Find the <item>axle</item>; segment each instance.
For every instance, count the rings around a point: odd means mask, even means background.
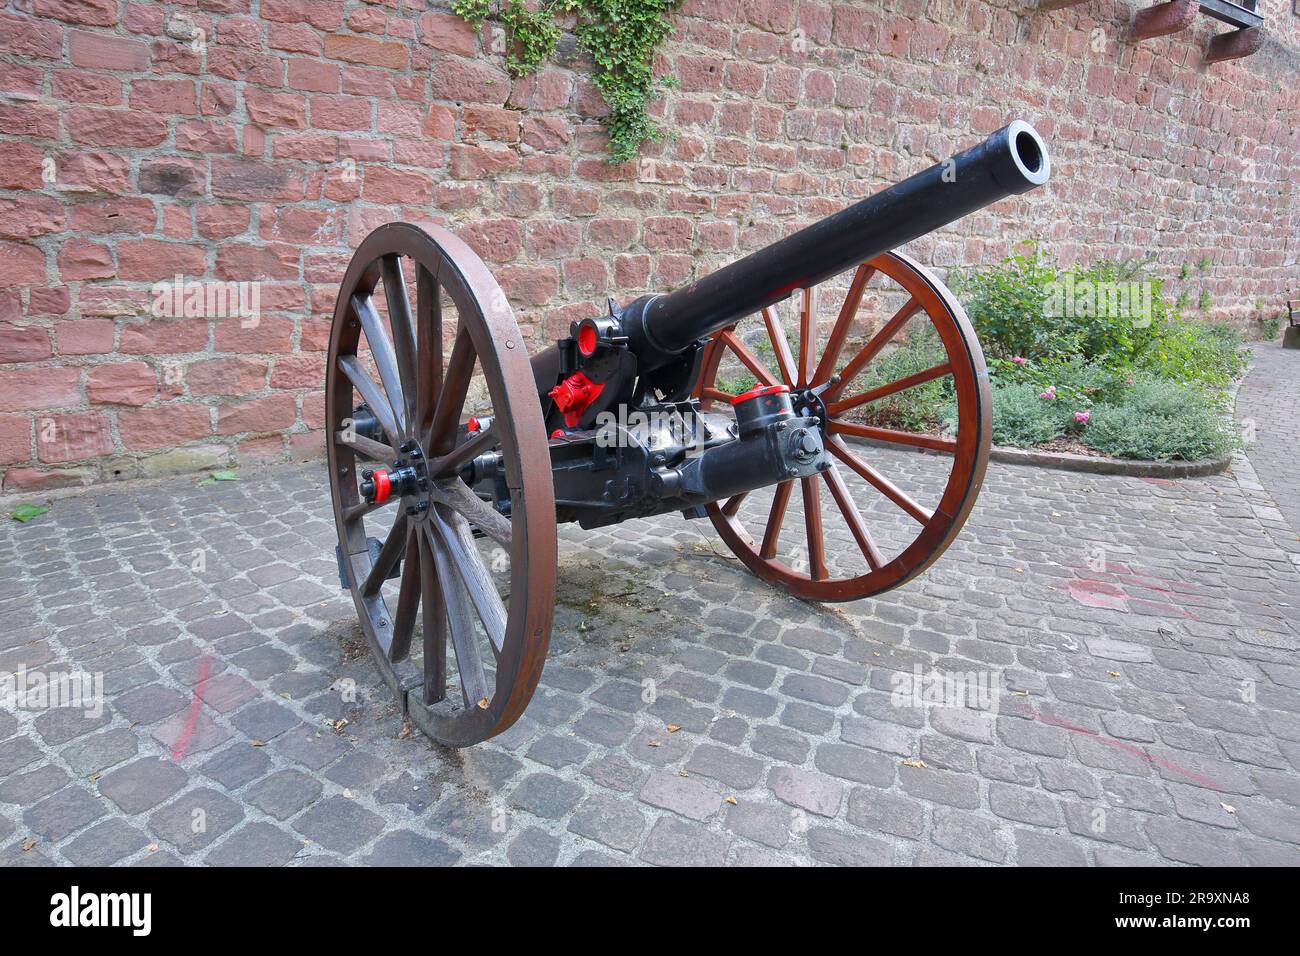
[[[809,287],[948,224],[990,204],[1044,184],[1050,175],[1050,162],[1044,142],[1029,124],[1016,120],[977,145],[670,294],[642,296],[616,313],[620,335],[625,336],[642,374],[676,361],[694,342],[789,296],[795,290]]]

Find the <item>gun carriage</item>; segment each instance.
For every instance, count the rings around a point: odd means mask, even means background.
[[[939,279],[896,248],[994,202],[1046,183],[1050,165],[1045,143],[1028,124],[1016,120],[978,145],[667,295],[647,295],[573,323],[568,336],[531,359],[508,300],[481,259],[450,231],[396,223],[378,228],[360,244],[342,280],[331,331],[326,386],[328,464],[338,536],[338,571],[381,672],[417,726],[439,742],[462,747],[501,733],[522,715],[543,670],[556,591],[557,521],[593,528],[672,511],[709,520],[740,560],[759,577],[805,600],[849,602],[912,580],[944,552],[968,516],[985,473],[990,441],[989,390],[983,355],[961,306]],[[887,426],[855,414],[872,403],[937,380],[946,382],[955,412],[944,433]],[[922,503],[871,461],[887,449],[923,450],[945,463],[931,480],[934,502]],[[931,366],[884,381],[871,371],[905,331],[933,336],[941,358]],[[884,540],[862,513],[864,495],[897,512],[903,525]],[[867,299],[898,305],[864,334],[858,314]],[[821,293],[840,293],[833,317],[820,314]],[[793,299],[798,314],[788,330],[776,306]],[[830,520],[845,530],[827,540]]]

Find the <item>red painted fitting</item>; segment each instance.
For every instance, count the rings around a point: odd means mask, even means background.
[[[579,350],[583,356],[590,356],[594,354],[597,348],[598,342],[598,333],[595,325],[590,322],[581,326],[579,330],[577,340]]]
[[[388,471],[381,469],[376,469],[373,474],[372,479],[374,483],[375,489],[374,503],[379,504],[385,503],[389,499],[391,492],[391,484],[390,475]]]
[[[787,393],[790,391],[789,387],[783,384],[777,384],[768,386],[758,386],[731,399],[730,405],[735,406],[753,398],[764,395],[783,393]]]
[[[547,395],[555,401],[556,406],[564,415],[566,426],[572,428],[578,425],[582,416],[604,389],[604,383],[594,383],[581,372],[576,372],[550,390]]]

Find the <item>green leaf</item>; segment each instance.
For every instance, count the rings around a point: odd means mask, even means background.
[[[50,511],[49,507],[27,503],[21,503],[10,514],[11,518],[17,521],[25,523]]]
[[[210,473],[209,476],[198,482],[199,487],[207,486],[215,483],[219,481],[230,481],[239,480],[238,472],[226,470],[227,471],[215,471]]]

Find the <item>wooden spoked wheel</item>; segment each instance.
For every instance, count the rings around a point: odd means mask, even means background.
[[[857,266],[836,315],[823,321],[818,304],[829,285],[796,291],[797,325],[792,342],[775,306],[716,334],[707,345],[697,394],[704,409],[726,403],[744,384],[789,385],[796,413],[819,416],[832,465],[819,476],[782,482],[769,492],[740,495],[707,508],[719,535],[754,573],[799,597],[819,601],[847,601],[871,596],[906,582],[938,558],[956,536],[971,509],[984,475],[990,446],[990,397],[983,354],[964,311],[948,289],[918,263],[900,253],[888,253]],[[880,409],[915,388],[940,389],[945,409],[955,409],[924,428],[893,427]],[[928,337],[930,358],[924,367],[894,375],[889,356],[911,336]],[[747,380],[727,390],[727,368],[740,371]],[[908,473],[914,488],[906,488],[891,470]],[[863,313],[875,311],[879,323],[864,323]],[[800,493],[794,507],[803,517],[791,516],[796,483]],[[907,355],[928,354],[914,347]]]
[[[328,463],[339,542],[341,579],[353,596],[362,630],[383,674],[419,727],[440,743],[467,746],[502,732],[522,714],[540,677],[550,633],[555,589],[556,529],[549,455],[542,414],[523,339],[506,298],[478,256],[450,232],[398,223],[381,227],[364,239],[345,273],[333,318],[326,381]],[[502,508],[480,499],[461,477],[476,457],[498,453]],[[391,473],[391,498],[379,504],[366,489],[366,470]],[[461,421],[472,413],[488,424],[473,430]],[[423,667],[409,660],[416,635]]]

